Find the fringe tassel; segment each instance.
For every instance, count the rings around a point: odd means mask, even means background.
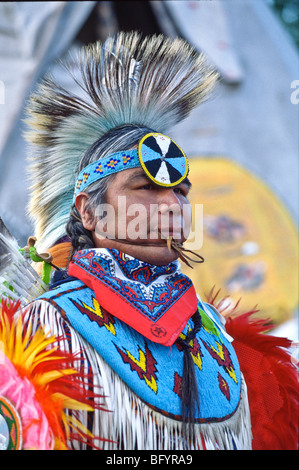
[[[111,417],[110,438],[120,443],[115,445],[105,443],[104,449],[109,450],[198,450],[232,450],[236,449],[245,450],[251,450],[251,443],[252,439],[249,407],[247,399],[246,383],[242,380],[242,397],[239,407],[233,416],[229,419],[220,423],[194,424],[194,432],[189,434],[189,442],[186,442],[183,432],[184,423],[167,417],[157,412],[141,401],[111,369],[108,365],[101,359],[101,370],[105,369],[111,382],[110,387],[111,399],[113,403],[114,413]],[[103,429],[104,436],[108,430]]]
[[[182,426],[183,439],[186,443],[193,439],[194,431],[194,419],[196,411],[199,412],[199,396],[194,364],[191,354],[190,348],[192,344],[192,341],[202,325],[201,317],[198,311],[196,311],[192,318],[194,325],[194,329],[190,330],[184,340],[180,336],[177,340],[177,343],[184,349],[183,366],[182,387],[181,404],[182,408],[183,428]]]

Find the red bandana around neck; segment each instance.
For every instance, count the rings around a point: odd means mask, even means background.
[[[96,299],[104,309],[152,341],[170,347],[176,340],[188,321],[197,309],[197,296],[191,280],[181,272],[177,261],[165,266],[153,266],[114,249],[99,249],[81,250],[75,254],[69,266],[69,275],[78,278],[94,291]]]

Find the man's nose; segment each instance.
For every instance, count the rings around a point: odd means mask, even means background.
[[[181,206],[181,202],[179,198],[177,193],[175,192],[173,188],[166,188],[162,190],[161,189],[159,196],[159,208],[161,213],[170,211],[171,210],[175,213],[180,213],[182,208]]]
[[[169,203],[171,204],[176,203],[180,203],[180,200],[177,193],[175,192],[175,188],[163,188],[160,192],[160,198],[161,202]]]

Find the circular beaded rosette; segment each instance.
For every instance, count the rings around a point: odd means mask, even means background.
[[[174,141],[168,137],[157,133],[150,133],[143,137],[140,142],[138,148],[138,155],[140,163],[147,176],[156,184],[167,187],[175,186],[181,182],[187,177],[189,169],[188,161],[184,153]]]

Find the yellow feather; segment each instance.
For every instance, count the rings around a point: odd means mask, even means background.
[[[52,395],[53,399],[56,401],[62,400],[63,402],[64,408],[70,409],[72,410],[76,410],[93,411],[93,407],[89,406],[91,405],[84,404],[61,393],[56,393]]]
[[[44,373],[38,377],[38,381],[39,385],[44,386],[45,386],[49,383],[62,377],[72,375],[76,373],[77,372],[73,369],[66,369],[62,371],[52,371]]]
[[[67,421],[69,426],[73,428],[77,431],[82,431],[82,434],[80,435],[83,435],[83,433],[88,435],[93,438],[93,434],[79,421],[76,418],[67,416]]]
[[[65,357],[61,355],[50,356],[59,349],[55,344],[57,340],[55,336],[47,337],[43,329],[39,329],[32,335],[32,323],[27,324],[25,329],[22,315],[17,319],[10,322],[8,316],[0,309],[0,341],[3,345],[3,351],[5,355],[12,363],[20,375],[29,378],[38,395],[38,387],[43,388],[46,392],[48,384],[62,377],[67,377],[77,373],[77,370],[73,368],[67,368],[60,370],[52,370],[39,374],[34,371],[37,365],[46,362],[56,361]],[[70,429],[72,428],[83,438],[86,436],[93,437],[92,433],[81,423],[72,416],[68,416],[65,411],[66,409],[80,411],[93,412],[94,408],[88,404],[83,403],[64,394],[59,392],[54,392],[49,395],[49,399],[53,406],[54,411],[56,408],[55,403],[61,402],[61,406],[57,406],[57,419],[61,422],[64,429],[64,437],[60,435],[55,436],[55,449],[58,450],[68,449],[63,439],[68,439],[70,435]],[[51,344],[52,348],[48,348]]]

